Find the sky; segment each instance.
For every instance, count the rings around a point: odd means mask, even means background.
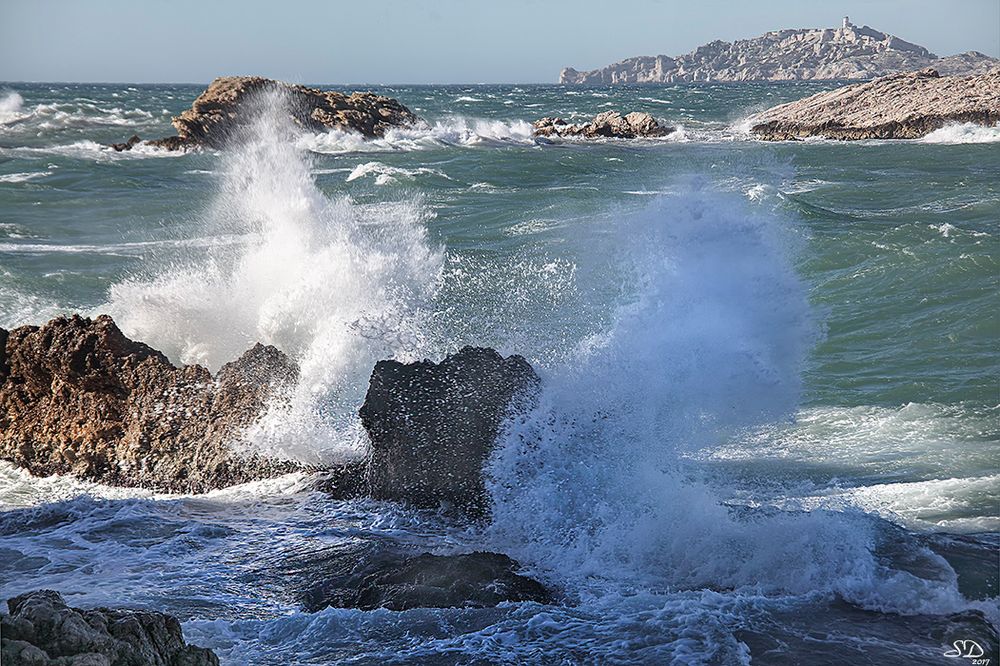
[[[593,69],[634,55],[679,55],[713,39],[735,40],[782,28],[839,26],[843,16],[926,47],[941,56],[973,49],[1000,57],[1000,0],[685,0],[574,0],[440,0],[420,2],[416,0],[284,0],[280,2],[245,0],[0,0],[0,81],[129,82],[179,82],[204,83],[219,75],[254,74],[298,83],[511,83],[556,82],[561,68]]]

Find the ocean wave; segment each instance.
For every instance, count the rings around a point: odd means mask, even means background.
[[[795,411],[801,385],[800,369],[818,336],[805,286],[794,270],[792,222],[772,207],[749,203],[740,194],[696,189],[657,199],[646,213],[618,222],[616,233],[625,245],[638,291],[620,307],[610,329],[583,341],[565,364],[547,369],[538,408],[509,424],[501,446],[490,463],[490,488],[495,501],[491,538],[537,573],[571,592],[589,597],[631,585],[645,588],[750,590],[769,596],[818,594],[839,597],[867,609],[907,614],[956,612],[968,608],[947,562],[910,545],[908,551],[928,560],[929,575],[918,575],[887,561],[878,551],[892,526],[862,511],[817,509],[741,514],[724,505],[729,493],[710,482],[700,482],[679,471],[691,452],[714,449],[741,430],[785,422]]]
[[[0,183],[18,183],[25,182],[48,176],[49,172],[26,172],[0,175]]]
[[[49,154],[80,159],[104,160],[123,160],[138,159],[154,157],[158,158],[167,157],[177,158],[188,154],[183,151],[172,151],[142,143],[138,144],[129,151],[116,151],[108,145],[99,143],[92,140],[80,140],[65,144],[55,144],[47,146],[21,146],[13,148],[0,149],[0,153],[4,152],[15,155],[20,154]]]
[[[1000,124],[993,126],[985,126],[974,123],[958,123],[947,125],[930,133],[919,140],[920,143],[937,144],[964,144],[991,143],[1000,141]]]
[[[305,155],[285,138],[290,130],[278,100],[271,100],[247,143],[221,155],[224,172],[216,199],[201,221],[210,236],[222,233],[250,239],[248,243],[213,247],[186,260],[171,259],[162,266],[150,260],[145,271],[113,284],[108,303],[100,310],[112,314],[126,333],[161,350],[176,362],[199,363],[215,370],[257,342],[276,345],[299,363],[300,379],[289,399],[282,401],[247,433],[252,442],[274,454],[314,462],[328,454],[340,456],[362,446],[356,416],[374,362],[384,358],[410,358],[429,353],[426,340],[427,306],[437,290],[444,254],[428,242],[423,222],[432,214],[417,201],[360,205],[346,198],[328,198],[317,187]]]
[[[532,125],[524,121],[504,121],[456,117],[436,122],[434,125],[409,128],[391,128],[383,138],[365,139],[361,134],[338,131],[303,136],[297,142],[298,147],[317,153],[383,152],[419,150],[450,146],[474,147],[519,145],[530,146],[535,144]]]
[[[374,161],[360,164],[354,168],[346,178],[346,182],[354,181],[374,174],[376,184],[381,185],[392,183],[399,178],[406,178],[411,179],[421,175],[430,175],[445,179],[452,180],[441,170],[424,167],[410,169],[395,167]]]
[[[0,126],[12,123],[19,121],[27,116],[27,114],[22,113],[23,99],[21,95],[13,91],[7,91],[2,93],[2,97],[0,97]]]
[[[795,462],[805,474],[812,465],[827,475],[878,482],[886,478],[944,478],[974,474],[975,470],[986,468],[995,452],[991,443],[999,434],[995,422],[997,410],[960,405],[910,403],[897,408],[870,406],[846,407],[814,407],[800,411],[793,422],[770,424],[728,444],[700,454],[714,460],[751,462],[765,467],[771,461]]]

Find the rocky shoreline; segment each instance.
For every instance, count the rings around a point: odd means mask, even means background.
[[[219,660],[212,650],[188,644],[184,640],[180,624],[173,616],[153,611],[101,608],[87,610],[69,607],[61,595],[51,590],[38,590],[7,600],[9,615],[0,616],[0,662],[8,666],[218,666]]]
[[[674,56],[662,55],[632,57],[595,70],[581,71],[568,66],[560,72],[559,83],[571,85],[605,85],[698,82],[766,81],[866,79],[930,67],[946,74],[968,75],[981,74],[1000,64],[1000,60],[975,51],[940,57],[923,47],[867,26],[857,26],[847,16],[840,27],[773,30],[757,37],[730,42],[714,40],[686,54]]]
[[[38,475],[67,474],[109,485],[141,487],[170,492],[200,492],[298,470],[300,465],[241,452],[232,445],[275,396],[296,380],[298,367],[275,347],[257,345],[213,375],[198,364],[176,368],[162,353],[125,337],[108,315],[91,320],[77,315],[52,320],[43,326],[24,326],[8,332],[0,328],[0,457]]]
[[[126,337],[106,314],[92,320],[76,315],[7,331],[0,328],[0,457],[37,475],[68,474],[105,484],[182,492],[200,492],[295,471],[311,471],[296,463],[242,452],[240,437],[299,377],[296,364],[276,348],[259,344],[212,375],[200,365],[174,367],[162,353]],[[464,522],[485,519],[491,508],[482,473],[507,414],[532,407],[540,378],[522,356],[504,357],[492,349],[467,347],[437,363],[381,361],[374,368],[360,416],[372,444],[366,458],[327,469],[316,488],[338,498],[367,498],[405,503],[418,508],[442,511],[452,519]],[[431,554],[375,543],[361,546],[363,553],[337,549],[313,553],[300,562],[278,563],[305,608],[338,607],[401,610],[419,607],[490,607],[506,601],[550,602],[553,596],[541,583],[518,573],[519,563],[500,553]],[[31,607],[44,604],[50,615],[96,617],[97,611],[70,610],[54,592],[40,592]],[[24,629],[26,645],[12,643],[8,650],[27,655],[34,647],[52,654],[49,644]],[[11,615],[16,620],[24,603],[14,600]],[[109,639],[86,638],[88,643],[118,645]],[[209,661],[170,661],[161,663],[217,663]],[[177,623],[155,614],[160,624]]]
[[[1000,123],[1000,67],[986,74],[966,77],[942,76],[932,69],[883,77],[869,82],[847,86],[774,107],[752,118],[751,136],[768,141],[794,140],[812,137],[843,140],[880,139],[913,139],[922,137],[950,123],[974,123],[987,126]]]

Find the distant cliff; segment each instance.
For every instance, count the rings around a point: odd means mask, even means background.
[[[685,55],[673,57],[663,55],[634,57],[599,69],[583,72],[567,67],[560,74],[560,83],[571,84],[667,83],[671,82],[836,79],[869,79],[893,73],[932,67],[944,75],[962,75],[981,74],[1000,64],[999,60],[974,51],[942,58],[922,47],[868,27],[856,27],[845,17],[842,27],[821,29],[790,29],[769,32],[756,38],[731,42],[717,40],[704,45]]]

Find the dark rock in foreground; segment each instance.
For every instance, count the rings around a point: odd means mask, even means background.
[[[357,132],[368,138],[381,137],[392,127],[410,126],[418,122],[417,116],[395,99],[367,92],[345,93],[321,90],[259,77],[217,77],[194,102],[191,108],[172,119],[178,136],[145,142],[149,145],[170,150],[181,150],[200,147],[222,149],[245,128],[255,122],[260,113],[262,96],[269,94],[279,95],[290,119],[296,126],[313,133],[332,129]],[[138,136],[126,142],[112,145],[116,151],[129,150],[138,142]]]
[[[92,320],[75,315],[70,318],[58,318],[41,327],[25,326],[10,331],[0,330],[0,459],[11,461],[36,475],[67,474],[111,485],[135,486],[175,492],[200,492],[293,471],[296,465],[238,453],[230,446],[262,412],[273,395],[296,380],[298,367],[276,348],[259,344],[235,361],[223,366],[215,377],[199,365],[175,368],[161,352],[127,338],[107,315]]]
[[[52,590],[39,590],[8,600],[9,616],[0,617],[0,661],[6,666],[217,666],[219,661],[212,651],[185,643],[180,625],[176,618],[159,612],[102,608],[87,610],[68,607],[60,595]]]
[[[365,497],[405,502],[421,508],[452,510],[473,518],[485,517],[490,508],[483,478],[483,466],[492,451],[504,419],[515,410],[524,409],[534,400],[539,380],[529,363],[522,356],[503,357],[493,349],[466,347],[437,364],[427,360],[409,364],[382,360],[375,366],[360,416],[371,443],[367,458],[331,469],[316,488],[339,498]]]
[[[571,124],[559,118],[549,117],[542,118],[533,124],[535,135],[546,137],[620,138],[625,139],[663,137],[674,132],[675,128],[661,125],[654,117],[647,113],[635,112],[624,115],[615,111],[609,111],[597,115],[590,122],[579,124]]]
[[[922,137],[950,123],[973,123],[988,125],[1000,124],[1000,68],[979,76],[956,77],[942,77],[933,69],[888,76],[865,83],[848,86],[775,107],[757,116],[751,132],[755,137],[767,140],[790,140],[812,137],[846,140],[873,139],[910,139]]]
[[[510,412],[532,399],[539,380],[531,366],[523,357],[515,355],[505,358],[492,349],[466,347],[438,363],[427,361],[405,364],[395,361],[381,361],[376,364],[360,415],[371,442],[371,450],[363,472],[362,491],[375,499],[400,501],[427,508],[452,507],[470,516],[482,516],[488,513],[489,503],[483,480],[483,466],[493,449],[501,424]]]
[[[518,573],[519,563],[505,555],[491,552],[477,552],[455,555],[434,555],[427,553],[413,556],[383,543],[365,542],[332,549],[305,557],[288,574],[305,590],[300,596],[306,611],[313,612],[329,607],[369,610],[380,608],[399,611],[417,608],[443,608],[447,607],[488,608],[503,602],[533,601],[540,603],[552,603],[552,595],[541,583]]]

